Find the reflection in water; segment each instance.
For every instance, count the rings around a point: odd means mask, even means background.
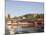
[[[16,31],[16,33],[22,33],[23,30],[21,26],[17,26]]]
[[[23,28],[20,26],[19,25],[16,29],[16,34],[28,33],[33,33],[40,32],[44,32],[44,28],[43,27],[39,28],[32,27],[28,28]]]

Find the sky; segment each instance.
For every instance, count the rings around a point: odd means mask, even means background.
[[[44,12],[44,3],[42,2],[32,2],[20,1],[16,1],[10,0],[6,0],[6,17],[9,13],[11,16],[20,16],[25,14],[29,14],[27,13],[32,14],[43,14]]]

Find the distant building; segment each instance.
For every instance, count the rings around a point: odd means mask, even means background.
[[[32,19],[28,19],[24,17],[23,18],[16,21],[16,18],[13,18],[13,17],[9,19],[8,18],[7,23],[9,30],[11,30],[15,31],[17,25],[24,27],[22,28],[27,27],[40,27],[44,26],[44,20],[42,18],[38,18],[33,20]]]
[[[10,16],[10,18],[8,15],[7,22],[6,23],[9,30],[14,31],[15,31],[16,25],[17,25],[16,20],[15,18]]]
[[[34,20],[35,26],[36,27],[44,27],[44,19],[40,18],[38,18]]]
[[[22,20],[18,20],[18,24],[23,27],[34,27],[34,22],[30,19],[20,19]]]

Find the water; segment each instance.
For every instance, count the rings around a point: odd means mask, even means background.
[[[35,27],[23,28],[21,26],[17,26],[15,30],[15,33],[11,34],[12,35],[19,34],[30,33],[35,33],[40,32],[44,32],[44,27],[38,28]],[[10,33],[8,29],[6,27],[5,35],[10,35]]]
[[[44,29],[32,27],[28,28],[24,28],[18,27],[18,30],[17,28],[16,34],[20,34],[27,33],[35,33],[40,32],[44,32]]]

